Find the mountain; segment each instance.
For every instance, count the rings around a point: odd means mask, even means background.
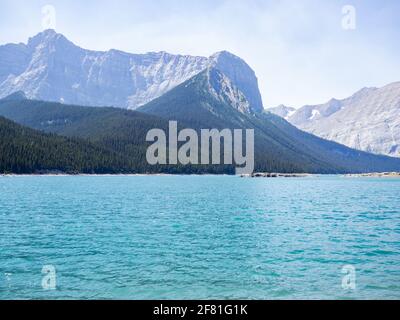
[[[0,173],[44,173],[48,172],[81,173],[118,173],[135,172],[129,160],[115,153],[83,140],[57,136],[53,134],[46,134],[17,124],[0,116]]]
[[[332,140],[353,148],[373,153],[400,157],[400,82],[395,82],[381,88],[365,88],[359,91],[350,97],[342,100],[333,99],[324,104],[313,106],[304,106],[286,118],[291,123],[301,129],[326,139]]]
[[[295,108],[289,107],[281,104],[279,106],[267,109],[267,111],[286,119],[290,117],[296,110]]]
[[[225,173],[234,174],[234,166],[223,166],[201,165],[196,166],[168,165],[160,165],[152,166],[147,163],[146,152],[150,143],[146,142],[146,136],[149,130],[156,128],[162,129],[167,133],[169,122],[165,119],[135,111],[109,107],[88,107],[27,99],[19,100],[5,98],[0,101],[0,115],[12,120],[22,125],[44,132],[82,140],[99,147],[103,150],[117,154],[119,157],[127,160],[126,170],[122,167],[121,172],[138,173],[179,173],[183,174],[194,173],[207,173],[220,174]],[[183,122],[179,128],[187,127]]]
[[[132,54],[112,49],[106,52],[86,50],[75,45],[62,35],[57,33],[53,30],[47,30],[29,39],[28,44],[7,44],[0,47],[0,99],[16,91],[23,91],[30,99],[34,99],[90,106],[111,106],[130,109],[134,109],[158,97],[202,71],[211,66],[217,68],[227,76],[242,91],[254,112],[258,112],[263,110],[262,100],[259,92],[257,79],[253,70],[240,58],[226,51],[217,53],[208,58],[184,55],[175,55],[164,52],[155,52],[143,54]]]
[[[227,97],[226,91],[231,92],[234,85],[225,78],[218,69],[209,68],[160,97],[137,110],[171,120],[181,121],[190,124],[190,128],[230,128],[255,129],[255,151],[256,170],[263,171],[302,172],[327,173],[350,172],[391,171],[400,170],[400,160],[388,157],[374,155],[354,150],[339,144],[319,138],[298,129],[281,118],[268,112],[254,114],[245,108],[233,108]],[[220,86],[221,80],[229,82]]]
[[[324,140],[296,128],[283,119],[268,112],[254,114],[243,94],[226,75],[211,66],[180,85],[135,111],[104,107],[84,107],[44,101],[6,99],[0,100],[0,114],[21,124],[43,131],[74,138],[84,139],[88,142],[130,160],[135,172],[148,173],[164,172],[169,173],[234,173],[234,166],[203,166],[199,165],[187,166],[150,166],[146,161],[146,150],[149,145],[145,140],[147,132],[151,129],[158,128],[168,131],[168,120],[178,120],[179,129],[192,128],[199,130],[203,128],[229,129],[255,129],[255,171],[278,172],[339,173],[350,172],[393,171],[400,170],[400,160],[354,150],[333,142]]]

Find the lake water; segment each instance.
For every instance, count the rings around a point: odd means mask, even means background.
[[[229,176],[33,176],[0,177],[0,299],[201,299],[400,299],[400,179],[348,178],[334,176],[305,178],[252,179]],[[44,290],[42,268],[47,265],[55,267],[54,290]],[[342,287],[342,268],[347,265],[354,269],[349,282],[356,287]]]

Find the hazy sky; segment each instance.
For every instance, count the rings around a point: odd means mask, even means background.
[[[381,86],[394,81],[400,81],[400,0],[343,0],[273,0],[181,0],[134,1],[130,0],[88,0],[80,1],[0,0],[0,44],[11,42],[23,42],[43,29],[43,5],[53,5],[56,13],[56,30],[81,47],[98,50],[106,50],[113,48],[136,53],[155,51],[166,51],[175,53],[208,56],[217,51],[227,50],[243,58],[256,71],[265,107],[282,104],[298,107],[307,104],[315,104],[325,102],[331,98],[343,98],[366,86]],[[342,28],[342,7],[350,4],[356,9],[356,29],[346,30]]]

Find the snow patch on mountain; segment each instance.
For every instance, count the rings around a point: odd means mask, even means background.
[[[314,110],[311,111],[311,115],[309,119],[310,120],[314,120],[317,116],[321,116],[321,115],[319,111],[314,109]]]
[[[305,106],[297,110],[292,114],[286,117],[287,120],[299,128],[326,139],[335,141],[353,148],[378,154],[400,157],[400,82],[395,82],[381,88],[363,88],[350,97],[342,100],[332,99],[324,104],[313,106]]]

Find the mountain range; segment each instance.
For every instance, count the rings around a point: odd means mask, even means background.
[[[337,142],[356,149],[378,154],[382,154],[400,157],[400,82],[395,82],[380,88],[364,88],[354,94],[350,97],[342,100],[332,99],[325,104],[317,105],[307,105],[297,110],[286,106],[280,106],[267,110],[282,117],[299,128],[323,138]]]
[[[170,120],[178,121],[179,128],[192,128],[198,131],[204,128],[229,129],[255,129],[255,170],[269,172],[337,173],[383,171],[400,171],[400,159],[376,155],[347,147],[300,130],[281,117],[291,119],[297,114],[299,120],[301,112],[282,106],[274,110],[279,116],[264,111],[255,73],[243,60],[226,51],[217,53],[208,58],[174,55],[165,53],[131,54],[115,50],[99,52],[82,49],[51,29],[47,30],[30,39],[27,44],[9,44],[0,47],[0,116],[8,119],[1,119],[0,125],[4,133],[0,138],[3,155],[0,159],[0,172],[30,173],[47,171],[105,173],[233,173],[236,165],[162,165],[150,166],[146,160],[146,151],[149,143],[145,141],[148,130],[159,128],[168,131],[168,124]],[[342,110],[336,103],[331,103],[327,106],[311,110],[308,119]]]
[[[106,107],[88,107],[25,99],[24,93],[16,93],[0,101],[0,115],[38,131],[56,134],[71,139],[79,139],[99,148],[104,152],[110,152],[127,161],[128,168],[123,172],[153,173],[157,172],[172,173],[234,173],[234,166],[175,166],[171,165],[149,166],[146,161],[146,134],[150,129],[159,128],[168,131],[168,121],[176,120],[181,128],[192,128],[198,131],[202,128],[230,129],[255,129],[255,171],[276,172],[342,173],[349,172],[392,171],[400,170],[400,159],[380,156],[354,150],[339,144],[319,138],[298,129],[283,119],[270,113],[255,113],[245,107],[249,103],[238,104],[232,103],[243,98],[240,92],[220,70],[210,67],[135,111]],[[115,168],[111,165],[107,170],[114,173]]]
[[[134,109],[156,98],[209,67],[215,67],[222,71],[240,90],[244,95],[254,111],[261,111],[263,107],[257,79],[253,70],[240,58],[228,52],[224,51],[213,54],[210,58],[185,55],[175,55],[164,52],[154,52],[143,54],[132,54],[112,49],[105,52],[86,50],[75,45],[61,34],[57,33],[53,30],[46,30],[29,39],[27,43],[0,45],[0,98],[5,97],[16,91],[23,91],[28,98],[49,101],[89,106],[111,106],[130,109]]]

